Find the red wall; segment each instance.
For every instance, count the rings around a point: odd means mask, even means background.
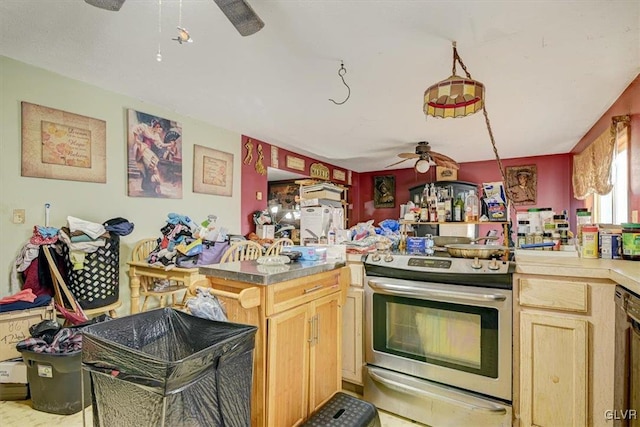
[[[433,168],[425,174],[417,174],[414,169],[386,170],[359,174],[359,210],[353,214],[357,221],[365,221],[373,218],[376,225],[385,218],[398,219],[400,211],[400,205],[409,202],[409,188],[436,180]],[[536,165],[538,178],[537,195],[537,203],[533,205],[526,205],[518,208],[524,210],[534,207],[550,207],[559,212],[567,208],[571,218],[574,211],[570,210],[572,197],[571,184],[571,154],[566,154],[556,155],[506,159],[502,159],[503,166]],[[458,180],[477,183],[479,186],[485,182],[503,181],[496,160],[462,163],[458,172]],[[373,177],[379,175],[392,175],[396,177],[396,207],[385,209],[373,209]],[[480,235],[484,235],[486,231],[495,225],[481,226]]]
[[[629,163],[629,220],[631,220],[631,211],[636,210],[640,210],[640,73],[613,104],[582,138],[576,146],[571,151],[573,154],[581,152],[610,126],[612,117],[622,115],[631,115],[629,151],[628,149]]]
[[[271,145],[265,142],[244,135],[241,137],[242,151],[241,186],[241,213],[242,217],[241,228],[241,233],[245,235],[255,230],[255,226],[253,222],[253,213],[256,211],[266,209],[268,201],[268,183],[266,173],[262,175],[256,171],[256,163],[258,159],[256,150],[259,143],[262,147],[263,158],[262,162],[266,171],[266,167],[271,166]],[[301,175],[310,176],[310,165],[313,163],[321,163],[328,167],[330,175],[333,178],[333,170],[337,169],[345,173],[345,182],[332,179],[333,182],[346,186],[349,172],[348,170],[331,165],[306,156],[295,153],[286,149],[278,148],[278,169],[293,172]],[[305,160],[305,170],[303,171],[293,169],[286,167],[286,155],[291,155]],[[250,138],[253,145],[253,155],[250,164],[243,163],[248,151],[244,146]],[[257,193],[262,192],[262,200],[257,200]],[[350,199],[351,197],[351,192],[347,192]]]

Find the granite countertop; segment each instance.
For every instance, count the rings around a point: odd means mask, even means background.
[[[528,256],[520,254],[516,258],[516,273],[521,273],[542,275],[567,276],[589,278],[598,278],[609,279],[621,285],[635,293],[640,295],[640,262],[615,259],[594,259],[574,258],[532,255]]]
[[[249,261],[241,261],[218,264],[214,264],[200,267],[199,272],[204,275],[219,278],[238,281],[260,285],[269,285],[329,271],[342,267],[346,265],[343,261],[337,262],[331,261],[327,262],[321,261],[298,261],[280,265],[260,265],[254,260]]]

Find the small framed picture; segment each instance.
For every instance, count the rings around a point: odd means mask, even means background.
[[[528,165],[526,166],[514,166],[505,168],[507,184],[506,185],[506,190],[512,202],[516,205],[532,205],[536,203],[537,193],[537,174],[536,165]]]
[[[374,176],[374,208],[391,208],[395,207],[395,176],[391,175],[385,176]]]

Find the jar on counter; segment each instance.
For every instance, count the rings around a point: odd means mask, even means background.
[[[598,258],[598,227],[593,225],[586,225],[582,227],[582,258]],[[637,253],[640,255],[640,252]]]
[[[520,233],[525,234],[525,235],[529,233],[530,229],[528,220],[519,220],[518,223],[518,231],[517,231],[520,235]]]
[[[534,233],[533,243],[535,244],[539,244],[543,243],[543,233],[539,231]],[[540,247],[538,247],[534,249],[537,250],[541,250],[544,248]]]
[[[529,245],[534,243],[534,234],[532,233],[527,233],[525,237],[525,244]]]
[[[568,243],[568,238],[569,224],[567,223],[559,223],[557,227],[558,232],[560,236],[561,244],[563,245],[567,245]]]
[[[543,243],[552,243],[553,241],[552,237],[552,233],[546,232],[544,233],[543,234]],[[553,249],[553,247],[551,246],[546,246],[548,247],[543,247],[543,250],[545,250],[549,251]]]
[[[522,245],[526,244],[526,233],[517,233],[517,247],[521,249]]]
[[[622,258],[626,260],[640,261],[640,223],[626,223],[622,225]]]

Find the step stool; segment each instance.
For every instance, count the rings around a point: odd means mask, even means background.
[[[381,427],[379,416],[376,407],[372,404],[342,392],[336,392],[334,396],[321,407],[315,411],[307,421],[301,426],[306,427]]]

